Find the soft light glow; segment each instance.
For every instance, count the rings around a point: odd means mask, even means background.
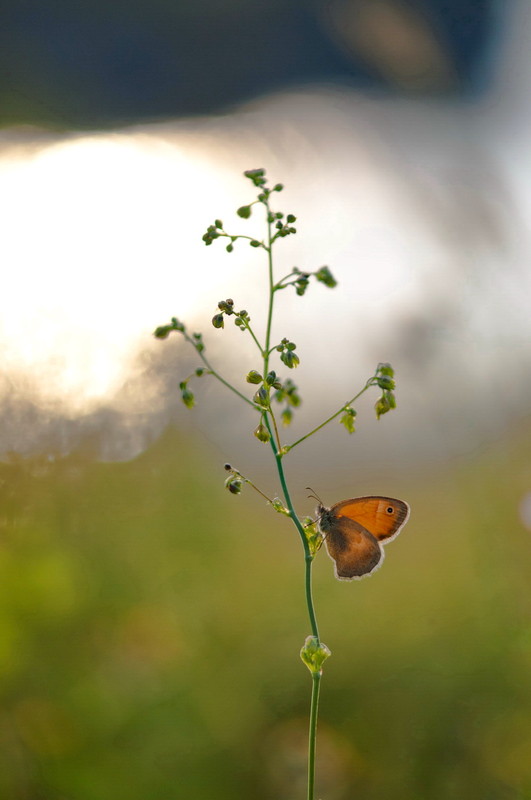
[[[206,280],[216,284],[214,260],[205,259],[199,236],[206,223],[199,212],[204,196],[225,204],[211,166],[193,153],[141,135],[98,135],[67,139],[29,152],[9,153],[0,162],[0,213],[4,222],[0,248],[5,277],[2,291],[0,332],[4,371],[32,376],[42,398],[57,398],[75,407],[110,396],[124,379],[140,346],[148,347],[150,330],[178,310],[183,315],[194,314]],[[224,186],[229,186],[238,176],[223,176]]]

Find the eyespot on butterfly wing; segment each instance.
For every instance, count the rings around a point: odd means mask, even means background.
[[[383,545],[393,540],[401,531],[409,516],[409,505],[401,500],[380,496],[367,496],[342,501],[328,508],[319,503],[316,511],[318,524],[324,538],[327,551],[335,566],[335,575],[340,580],[348,580],[359,579],[371,574],[383,564],[384,554]]]

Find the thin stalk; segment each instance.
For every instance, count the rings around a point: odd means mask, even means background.
[[[265,421],[271,435],[270,443],[275,457],[277,469],[284,499],[292,520],[299,533],[304,550],[305,560],[305,589],[307,608],[312,634],[320,641],[319,633],[313,598],[312,587],[312,567],[313,559],[303,527],[295,512],[289,491],[287,485],[282,462],[282,456],[277,447],[273,437],[268,417],[266,414]]]
[[[285,446],[286,452],[291,450],[296,446],[317,432],[341,414],[347,406],[349,406],[359,398],[372,384],[368,381],[364,388],[346,403],[336,412],[319,425],[309,432],[293,443]]]
[[[272,247],[271,224],[269,217],[270,212],[269,203],[265,202],[267,214],[267,238],[268,244],[266,248],[268,255],[268,270],[269,292],[269,302],[267,319],[265,345],[264,350],[264,373],[267,374],[268,370],[273,312],[274,300],[273,264]]]
[[[251,327],[248,323],[245,323],[245,326],[258,348],[261,354],[262,353],[264,352],[262,347],[259,342]]]
[[[275,459],[283,496],[291,518],[299,533],[304,550],[305,562],[305,591],[308,614],[313,637],[320,641],[312,591],[312,565],[313,559],[304,529],[295,511],[285,477],[282,460],[283,454],[275,418],[270,408],[264,415],[265,422],[270,434],[270,443]],[[316,736],[320,682],[321,673],[312,673],[312,688],[309,730],[308,755],[308,800],[314,800],[315,766]],[[268,373],[269,358],[271,351],[270,347],[275,288],[273,277],[273,269],[271,225],[269,218],[270,210],[266,201],[268,242],[267,252],[268,256],[269,300],[264,355],[264,375]],[[273,423],[275,436],[273,434],[271,423]]]
[[[322,671],[316,673],[312,673],[312,688],[310,714],[308,752],[308,791],[307,796],[308,800],[313,800],[314,796],[315,770],[316,737],[320,686]]]
[[[208,360],[201,351],[198,350],[193,340],[189,337],[185,335],[185,337],[194,347],[198,353],[199,356],[211,374],[230,390],[247,403],[257,410],[258,406],[254,403],[220,375],[212,366]]]

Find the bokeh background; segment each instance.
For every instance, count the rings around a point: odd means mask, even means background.
[[[259,219],[239,220],[234,210],[254,197],[243,171],[260,165],[287,188],[275,199],[280,209],[297,215],[298,234],[278,244],[278,273],[328,265],[338,280],[337,290],[314,285],[303,299],[282,292],[274,334],[296,340],[302,364],[292,376],[305,400],[287,440],[298,438],[360,389],[379,361],[391,361],[397,372],[397,410],[376,422],[370,396],[358,403],[358,430],[351,438],[335,423],[285,459],[299,513],[312,513],[306,485],[331,504],[349,496],[378,493],[407,498],[413,511],[403,535],[387,549],[385,568],[366,581],[339,584],[324,553],[315,560],[315,594],[323,639],[334,653],[325,669],[318,743],[318,798],[528,800],[531,796],[531,631],[530,206],[529,103],[531,12],[524,0],[325,0],[281,2],[53,2],[7,3],[0,37],[0,208],[2,220],[0,508],[0,797],[19,800],[115,800],[233,798],[296,800],[305,796],[306,736],[310,679],[297,654],[309,631],[304,602],[302,552],[292,528],[249,491],[235,498],[223,488],[226,460],[254,479],[269,496],[279,493],[269,452],[251,436],[257,420],[206,377],[196,383],[198,405],[190,411],[180,403],[178,385],[198,364],[177,338],[155,342],[151,331],[174,315],[205,334],[209,357],[238,386],[257,360],[247,339],[233,326],[219,332],[209,325],[219,299],[231,296],[263,328],[265,272],[259,252],[241,246],[232,254],[200,242],[207,225],[220,216],[229,230],[261,236]]]

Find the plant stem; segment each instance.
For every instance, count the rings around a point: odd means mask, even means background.
[[[308,800],[313,800],[314,796],[315,768],[316,736],[320,687],[322,672],[320,671],[316,673],[312,673],[312,688],[310,714],[308,750],[308,791],[307,796]]]
[[[312,634],[320,641],[318,628],[313,599],[312,588],[312,567],[313,559],[303,526],[296,514],[287,485],[282,462],[282,456],[277,447],[272,434],[270,442],[275,457],[277,469],[286,505],[290,513],[290,516],[299,533],[304,550],[305,560],[305,585],[306,601]],[[265,420],[271,435],[272,433],[267,414]]]
[[[319,634],[312,593],[312,568],[313,558],[304,529],[294,509],[286,480],[282,461],[283,453],[275,418],[271,409],[263,416],[270,435],[270,443],[275,459],[283,496],[291,518],[299,533],[304,550],[305,564],[305,590],[308,615],[313,636],[320,642]],[[314,800],[316,734],[321,673],[312,673],[312,687],[308,749],[308,800]],[[275,287],[273,277],[273,264],[272,249],[273,239],[271,233],[270,208],[266,200],[268,240],[267,250],[268,254],[269,301],[264,352],[264,376],[268,373],[269,358],[272,351],[270,344],[275,290],[282,287]],[[274,427],[275,437],[273,434],[271,421]]]
[[[262,352],[263,354],[263,349],[258,340],[251,327],[248,323],[245,323],[245,326],[258,348],[261,354]]]
[[[343,412],[345,408],[349,406],[359,398],[372,384],[372,377],[367,383],[362,390],[361,390],[350,400],[346,403],[336,412],[315,428],[290,445],[285,445],[285,451],[288,452],[317,432],[333,420]]]
[[[205,365],[208,369],[210,374],[211,374],[230,390],[252,407],[258,409],[255,403],[254,403],[226,380],[212,367],[208,360],[201,351],[197,349],[195,342],[185,333],[185,338],[194,348]]]

